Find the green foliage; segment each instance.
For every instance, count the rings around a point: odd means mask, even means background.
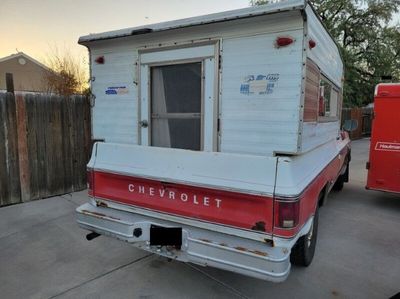
[[[393,81],[400,81],[400,27],[388,25],[400,8],[400,0],[311,0],[313,5],[325,25],[337,42],[341,51],[345,66],[344,100],[346,106],[359,106],[367,104],[373,101],[374,88],[377,83],[381,82],[381,76],[393,76]],[[250,1],[253,6],[267,3],[269,1]]]

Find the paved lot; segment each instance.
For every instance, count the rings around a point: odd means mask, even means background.
[[[237,298],[387,298],[400,292],[400,198],[393,195],[364,190],[366,173],[364,169],[368,153],[369,140],[362,140],[353,143],[353,159],[351,167],[351,181],[341,193],[332,193],[326,206],[320,212],[320,229],[316,255],[313,264],[307,269],[293,267],[291,275],[285,283],[274,284],[215,269],[198,267],[177,262],[169,262],[162,258],[138,250],[124,243],[103,237],[90,242],[85,241],[85,232],[77,227],[74,217],[74,208],[86,201],[84,192],[77,193],[0,209],[0,298]]]

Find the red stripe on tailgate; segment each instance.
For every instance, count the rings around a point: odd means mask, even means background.
[[[129,205],[151,209],[157,211],[188,217],[231,226],[247,229],[251,229],[259,223],[265,222],[265,231],[269,233],[272,231],[272,224],[273,202],[272,198],[268,197],[216,190],[177,184],[166,183],[150,180],[120,175],[101,172],[95,172],[95,187],[94,196],[101,198],[108,199]]]

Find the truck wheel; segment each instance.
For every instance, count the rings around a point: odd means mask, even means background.
[[[318,206],[314,216],[312,225],[309,232],[305,235],[300,238],[292,249],[290,259],[292,264],[299,266],[308,267],[311,263],[313,259],[315,251],[317,239],[318,229],[318,221],[319,213]]]
[[[348,163],[346,169],[345,173],[339,176],[336,181],[332,188],[335,191],[341,191],[343,189],[345,181],[346,182],[348,182],[349,170],[349,165]]]
[[[345,180],[344,179],[344,175],[340,175],[334,185],[332,189],[335,191],[341,191],[344,187]]]

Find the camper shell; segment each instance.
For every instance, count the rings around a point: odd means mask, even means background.
[[[93,137],[96,141],[88,168],[90,202],[77,209],[78,224],[96,234],[109,235],[126,241],[146,250],[182,261],[212,266],[272,281],[282,281],[289,275],[291,250],[298,252],[299,243],[308,240],[307,246],[315,249],[316,212],[337,180],[342,184],[346,179],[350,151],[348,135],[340,132],[340,116],[342,97],[343,65],[338,48],[308,2],[293,0],[192,18],[84,36],[78,42],[89,49],[90,57],[93,123]]]

